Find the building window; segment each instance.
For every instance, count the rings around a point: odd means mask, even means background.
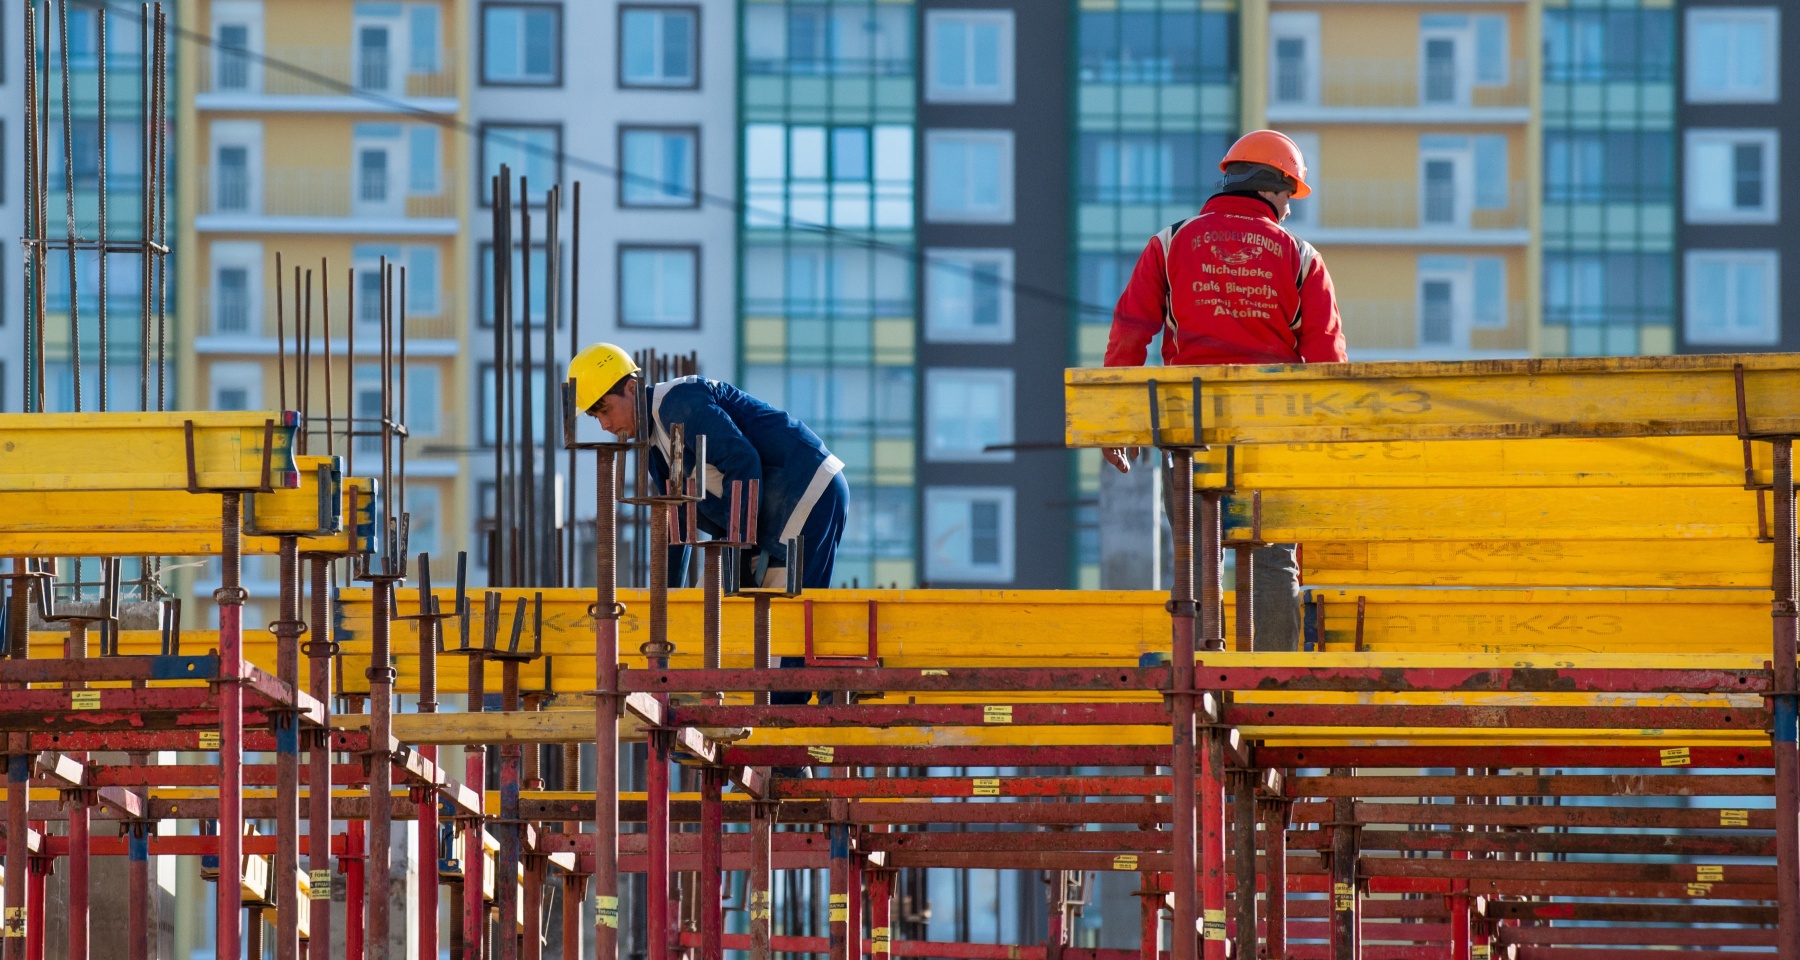
[[[927,219],[938,222],[987,223],[1011,223],[1014,217],[1013,174],[1013,133],[1009,130],[931,130],[926,133],[927,178]]]
[[[498,432],[496,412],[508,385],[503,383],[497,390],[495,381],[496,365],[489,363],[482,363],[479,372],[479,401],[481,413],[481,445],[492,446],[497,442]],[[547,388],[544,367],[536,365],[528,372],[523,366],[515,366],[510,387],[516,403],[529,383],[529,389],[535,399],[555,396],[546,390],[555,390],[558,381],[550,381]],[[484,504],[485,517],[492,517],[491,500]],[[482,493],[491,494],[484,483]]]
[[[406,500],[403,506],[407,515],[407,554],[414,557],[421,553],[439,555],[441,548],[442,508],[439,488],[424,484],[409,485],[406,494]]]
[[[1779,253],[1773,250],[1696,250],[1687,252],[1685,263],[1685,339],[1690,344],[1771,346],[1779,342]]]
[[[885,3],[791,4],[744,4],[744,63],[746,72],[755,75],[905,76],[913,71],[911,6]]]
[[[547,246],[542,243],[534,243],[531,250],[530,273],[530,327],[541,330],[549,314]],[[493,327],[495,311],[493,282],[494,274],[494,245],[488,241],[479,245],[480,292],[479,321],[483,328]],[[523,279],[523,264],[517,253],[517,244],[513,257],[511,294],[513,323],[520,324],[525,317],[524,297],[526,285]],[[559,328],[562,322],[559,310],[558,319]]]
[[[385,23],[365,23],[358,26],[356,43],[357,61],[356,85],[359,90],[375,92],[386,92],[390,89],[392,69],[391,45],[393,26]]]
[[[490,85],[557,86],[561,85],[561,68],[562,8],[555,4],[537,4],[491,3],[482,7],[482,82]]]
[[[218,411],[243,411],[257,409],[262,406],[262,393],[263,371],[260,364],[248,362],[222,362],[212,364],[209,369],[211,409]]]
[[[911,127],[896,125],[844,126],[749,124],[745,132],[746,224],[751,226],[822,225],[853,229],[906,229],[913,226],[913,135]]]
[[[925,491],[926,577],[929,581],[1004,583],[1014,580],[1015,491],[1009,487],[931,487]]]
[[[1776,7],[1696,7],[1687,9],[1686,34],[1686,98],[1694,103],[1777,102],[1779,83],[1780,12]]]
[[[1511,313],[1507,297],[1505,259],[1498,257],[1464,257],[1429,255],[1418,258],[1418,346],[1422,349],[1467,350],[1470,346],[1470,331],[1474,329],[1500,329],[1506,327]]]
[[[217,42],[215,84],[217,89],[223,91],[244,91],[250,89],[250,29],[248,25],[239,23],[223,23],[217,26]]]
[[[1665,131],[1545,131],[1544,176],[1547,201],[1591,203],[1603,202],[1642,203],[1668,202],[1673,195],[1674,150],[1672,133]]]
[[[409,73],[416,75],[429,75],[441,72],[441,24],[439,8],[434,3],[425,2],[411,4],[408,11],[409,43]]]
[[[372,148],[363,148],[358,150],[358,200],[364,203],[385,204],[389,198],[388,177],[388,166],[389,154],[387,150]]]
[[[697,179],[699,132],[697,128],[643,128],[621,127],[619,137],[620,169],[619,204],[626,207],[698,207]]]
[[[1685,216],[1690,223],[1774,223],[1778,218],[1778,132],[1773,130],[1722,130],[1688,129],[1685,141]]]
[[[219,266],[215,274],[215,292],[214,333],[239,334],[248,332],[251,314],[249,272],[244,266]]]
[[[1673,11],[1667,8],[1545,8],[1544,13],[1545,79],[1552,82],[1664,82],[1674,78]]]
[[[621,246],[619,250],[619,324],[624,327],[697,329],[699,325],[698,298],[698,247],[646,246]]]
[[[216,209],[220,212],[248,212],[250,205],[250,176],[247,147],[236,145],[222,145],[217,150]]]
[[[1079,20],[1079,78],[1085,83],[1229,83],[1235,74],[1237,22],[1234,14],[1222,11],[1164,10],[1083,11]],[[1286,14],[1278,14],[1271,18],[1271,27]]]
[[[407,375],[406,426],[411,437],[435,437],[441,433],[441,372],[439,367],[426,364],[409,364],[406,369]]]
[[[441,137],[439,129],[431,124],[417,124],[408,129],[408,143],[409,193],[415,195],[435,195],[440,193],[442,188],[440,149]]]
[[[925,408],[927,442],[926,459],[933,462],[1011,462],[1015,457],[1011,450],[988,451],[987,447],[1012,444],[1014,436],[1014,373],[1011,369],[935,368],[927,370]]]
[[[623,87],[696,88],[699,83],[698,51],[700,11],[698,7],[680,6],[628,7],[620,7],[619,85]]]
[[[1082,133],[1079,144],[1081,173],[1080,198],[1083,202],[1199,205],[1211,193],[1218,176],[1218,163],[1232,141],[1225,133]]]
[[[480,158],[481,182],[479,186],[483,205],[491,205],[493,201],[493,178],[498,176],[502,164],[508,166],[514,181],[514,196],[517,201],[517,179],[524,176],[534,188],[535,204],[541,205],[547,188],[561,180],[562,150],[562,127],[558,125],[484,124],[481,129]]]
[[[439,315],[442,310],[440,291],[440,253],[435,246],[421,245],[405,247],[402,261],[406,270],[406,308],[409,315],[426,317]]]
[[[1009,10],[931,10],[925,15],[928,46],[926,99],[931,102],[956,103],[1011,103],[1014,98],[1014,13]]]
[[[1285,105],[1316,105],[1319,98],[1319,47],[1320,19],[1317,13],[1277,13],[1270,16],[1271,72],[1270,82],[1271,98],[1274,103]]]
[[[1014,328],[1012,284],[1014,259],[1012,250],[979,250],[933,249],[926,253],[926,339],[932,342],[1010,343],[1014,340]]]

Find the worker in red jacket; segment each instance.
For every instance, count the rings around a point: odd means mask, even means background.
[[[1106,367],[1143,365],[1150,342],[1161,332],[1163,362],[1168,365],[1267,364],[1346,361],[1347,355],[1332,281],[1318,251],[1280,226],[1292,201],[1310,195],[1303,155],[1293,140],[1274,130],[1256,130],[1237,140],[1221,162],[1220,191],[1208,200],[1198,215],[1168,226],[1148,242],[1116,307],[1104,361]],[[1301,634],[1297,554],[1294,544],[1276,544],[1254,551],[1256,650],[1297,651]],[[1104,450],[1106,460],[1125,473],[1138,451],[1118,448]]]

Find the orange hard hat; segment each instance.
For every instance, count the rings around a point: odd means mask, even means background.
[[[1306,165],[1300,149],[1291,138],[1275,130],[1264,129],[1250,132],[1239,138],[1227,152],[1220,164],[1221,171],[1225,170],[1228,164],[1242,162],[1266,165],[1279,171],[1295,183],[1294,199],[1306,198],[1311,191],[1306,181]]]

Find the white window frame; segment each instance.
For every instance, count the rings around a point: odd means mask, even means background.
[[[265,372],[260,362],[214,362],[208,366],[208,409],[218,410],[221,390],[244,389],[249,409],[254,410],[262,406]]]
[[[699,206],[700,184],[700,129],[694,126],[657,126],[623,125],[618,128],[620,182],[618,197],[619,206],[629,208],[660,208],[691,209]],[[689,182],[680,186],[684,192],[672,195],[662,192],[667,182],[661,179],[666,160],[666,142],[673,137],[686,140],[689,148],[688,166]],[[650,174],[632,173],[629,177],[629,141],[642,136],[654,138],[657,170]]]
[[[407,409],[403,411],[410,437],[438,437],[443,433],[445,411],[443,401],[444,368],[432,363],[410,363],[407,370],[408,378]],[[419,415],[420,410],[430,409],[431,417],[427,420]]]
[[[210,129],[210,190],[213,210],[227,216],[260,216],[263,208],[263,128],[261,120],[221,120],[212,122]],[[243,210],[224,210],[221,201],[220,165],[219,160],[220,150],[225,147],[241,147],[245,149],[247,174],[246,204]]]
[[[1780,199],[1779,131],[1774,129],[1689,128],[1684,133],[1683,156],[1683,181],[1684,215],[1686,222],[1700,224],[1771,224],[1779,221]],[[1764,203],[1759,209],[1708,209],[1700,206],[1704,189],[1703,174],[1695,160],[1698,150],[1709,145],[1723,144],[1729,147],[1754,142],[1763,148],[1763,169]],[[1726,176],[1733,175],[1728,165]]]
[[[1463,17],[1464,23],[1460,26],[1421,25],[1418,53],[1418,103],[1420,107],[1434,108],[1461,107],[1469,105],[1476,72],[1474,31]],[[1426,51],[1428,43],[1434,40],[1451,40],[1454,44],[1454,91],[1450,101],[1427,100],[1426,95],[1429,78],[1429,62]]]
[[[479,54],[478,74],[481,85],[501,87],[561,87],[564,83],[565,40],[568,11],[555,4],[539,2],[497,2],[480,6],[478,21],[482,36]],[[488,52],[488,17],[489,13],[514,13],[519,19],[518,43],[519,75],[511,77],[489,75]],[[547,15],[553,17],[552,60],[551,73],[547,78],[526,73],[525,52],[529,45],[527,24],[532,14]]]
[[[1302,132],[1289,132],[1289,137],[1299,148],[1307,166],[1307,179],[1310,184],[1320,184],[1322,170],[1320,138],[1316,132]],[[1290,200],[1290,215],[1283,225],[1290,230],[1316,228],[1319,224],[1319,195],[1316,193],[1303,200]]]
[[[255,241],[217,241],[209,246],[210,270],[209,289],[212,306],[208,318],[208,332],[214,335],[262,337],[263,295],[264,282],[263,267],[263,245]],[[247,278],[246,301],[246,328],[241,331],[221,331],[218,322],[218,312],[221,301],[220,268],[236,268],[245,270]]]
[[[1320,99],[1321,62],[1320,40],[1321,18],[1317,12],[1280,12],[1269,15],[1269,103],[1273,106],[1317,106]],[[1280,62],[1276,52],[1279,40],[1301,40],[1304,45],[1305,74],[1301,98],[1296,100],[1277,99],[1280,91]]]
[[[701,325],[701,253],[698,245],[640,244],[620,244],[616,262],[619,270],[618,285],[618,323],[621,328],[655,330],[699,330]],[[660,254],[684,254],[691,258],[695,278],[691,317],[687,323],[639,323],[627,322],[625,307],[627,296],[625,266],[627,254],[645,252]]]
[[[355,7],[350,38],[352,74],[352,85],[355,89],[390,95],[405,96],[405,83],[411,56],[410,33],[404,5],[399,3],[383,4],[357,3]],[[363,70],[361,37],[364,27],[380,27],[388,30],[387,73],[384,87],[362,87]],[[369,10],[383,10],[383,14],[371,14]],[[391,15],[384,12],[391,9]]]
[[[1773,103],[1779,101],[1781,56],[1780,34],[1781,22],[1779,7],[1720,7],[1704,6],[1687,8],[1683,37],[1684,52],[1685,99],[1690,103]],[[1697,86],[1701,73],[1701,52],[1695,41],[1700,33],[1700,29],[1708,20],[1719,22],[1739,21],[1756,28],[1764,44],[1764,60],[1768,67],[1768,74],[1762,87],[1751,90],[1706,90]],[[1736,57],[1737,51],[1729,50],[1723,53],[1728,58]]]
[[[1010,249],[933,248],[926,251],[926,314],[925,337],[928,342],[945,343],[1010,343],[1014,341],[1014,251]],[[997,263],[998,323],[991,329],[975,327],[967,316],[950,316],[945,309],[945,298],[954,294],[958,284],[963,284],[972,302],[975,265],[984,262]]]
[[[925,94],[928,103],[1013,103],[1015,98],[1015,15],[1011,9],[934,9],[926,12],[925,31],[927,47]],[[998,66],[998,82],[990,87],[975,85],[971,76],[970,82],[960,87],[945,86],[938,83],[939,29],[946,26],[960,26],[971,40],[974,28],[978,25],[994,25],[1000,28],[997,56]],[[979,57],[971,42],[965,51],[970,69]]]
[[[215,0],[210,11],[214,44],[212,59],[211,85],[215,92],[234,94],[257,94],[263,90],[263,67],[261,56],[265,51],[263,3],[244,0]],[[226,88],[221,84],[220,79],[226,54],[220,35],[221,28],[226,26],[243,26],[247,33],[244,61],[246,84],[241,88]]]
[[[934,129],[926,131],[926,219],[933,222],[958,223],[1011,224],[1014,220],[1015,200],[1014,153],[1014,132],[1009,129]],[[944,188],[933,171],[943,162],[939,151],[960,145],[965,149],[982,145],[998,147],[997,171],[999,178],[997,204],[990,208],[949,205],[950,197],[944,196]],[[957,187],[959,193],[965,192],[965,184]]]
[[[620,50],[618,60],[618,86],[627,89],[698,89],[700,85],[700,57],[702,13],[698,5],[665,5],[621,4],[619,11],[619,45],[627,44],[626,20],[634,14],[647,14],[654,17],[656,76],[651,79],[627,77],[624,50]],[[670,79],[666,73],[666,61],[662,55],[667,19],[674,14],[691,19],[690,50],[690,69],[687,76]]]
[[[932,486],[925,489],[924,519],[926,580],[936,582],[1011,583],[1015,578],[1017,529],[1016,516],[1016,489],[1010,486]],[[999,508],[999,563],[977,567],[966,560],[959,562],[951,558],[940,556],[937,541],[943,538],[939,521],[944,510],[959,509],[966,513],[975,500],[995,502]]]
[[[1420,351],[1428,352],[1436,350],[1455,351],[1467,350],[1470,342],[1470,331],[1473,326],[1473,277],[1468,259],[1463,257],[1427,256],[1419,257],[1415,287],[1416,309],[1415,345]],[[1429,281],[1449,283],[1451,294],[1451,320],[1450,339],[1446,342],[1427,342],[1425,337],[1426,285]]]
[[[1475,194],[1473,173],[1474,157],[1472,145],[1468,137],[1441,138],[1428,135],[1420,138],[1418,176],[1419,192],[1418,221],[1420,229],[1469,229],[1475,202]],[[1453,200],[1455,208],[1450,222],[1427,221],[1426,217],[1429,185],[1426,175],[1426,167],[1429,162],[1450,160],[1454,165],[1453,180]]]
[[[1686,343],[1701,345],[1771,346],[1779,344],[1781,333],[1781,283],[1779,250],[1715,250],[1689,250],[1685,252],[1683,277],[1684,285],[1683,337]],[[1721,307],[1728,317],[1736,311],[1736,283],[1727,283],[1722,291],[1695,281],[1698,268],[1709,262],[1722,262],[1729,267],[1755,264],[1765,269],[1770,280],[1769,309],[1761,325],[1754,330],[1706,330],[1698,327],[1697,321],[1711,306]]]
[[[990,444],[1009,445],[1014,442],[1016,427],[1016,372],[1010,368],[937,367],[926,370],[924,389],[924,442],[927,461],[937,463],[1010,463],[1016,458],[1011,449],[989,452],[980,449],[941,447],[936,445],[938,417],[960,418],[966,415],[966,410],[938,410],[936,402],[939,388],[957,380],[967,383],[982,383],[1000,388],[1004,407],[997,419],[997,434],[984,447]]]
[[[354,128],[351,155],[351,209],[354,216],[389,217],[404,217],[406,212],[410,171],[407,136],[403,124],[379,124],[356,124]],[[387,155],[385,199],[378,201],[364,200],[363,195],[363,154],[370,151],[381,151]]]

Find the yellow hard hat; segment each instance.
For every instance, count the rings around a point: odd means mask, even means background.
[[[625,349],[614,344],[602,342],[593,344],[579,352],[568,365],[568,378],[575,383],[577,413],[587,412],[625,377],[637,372],[639,368]]]

